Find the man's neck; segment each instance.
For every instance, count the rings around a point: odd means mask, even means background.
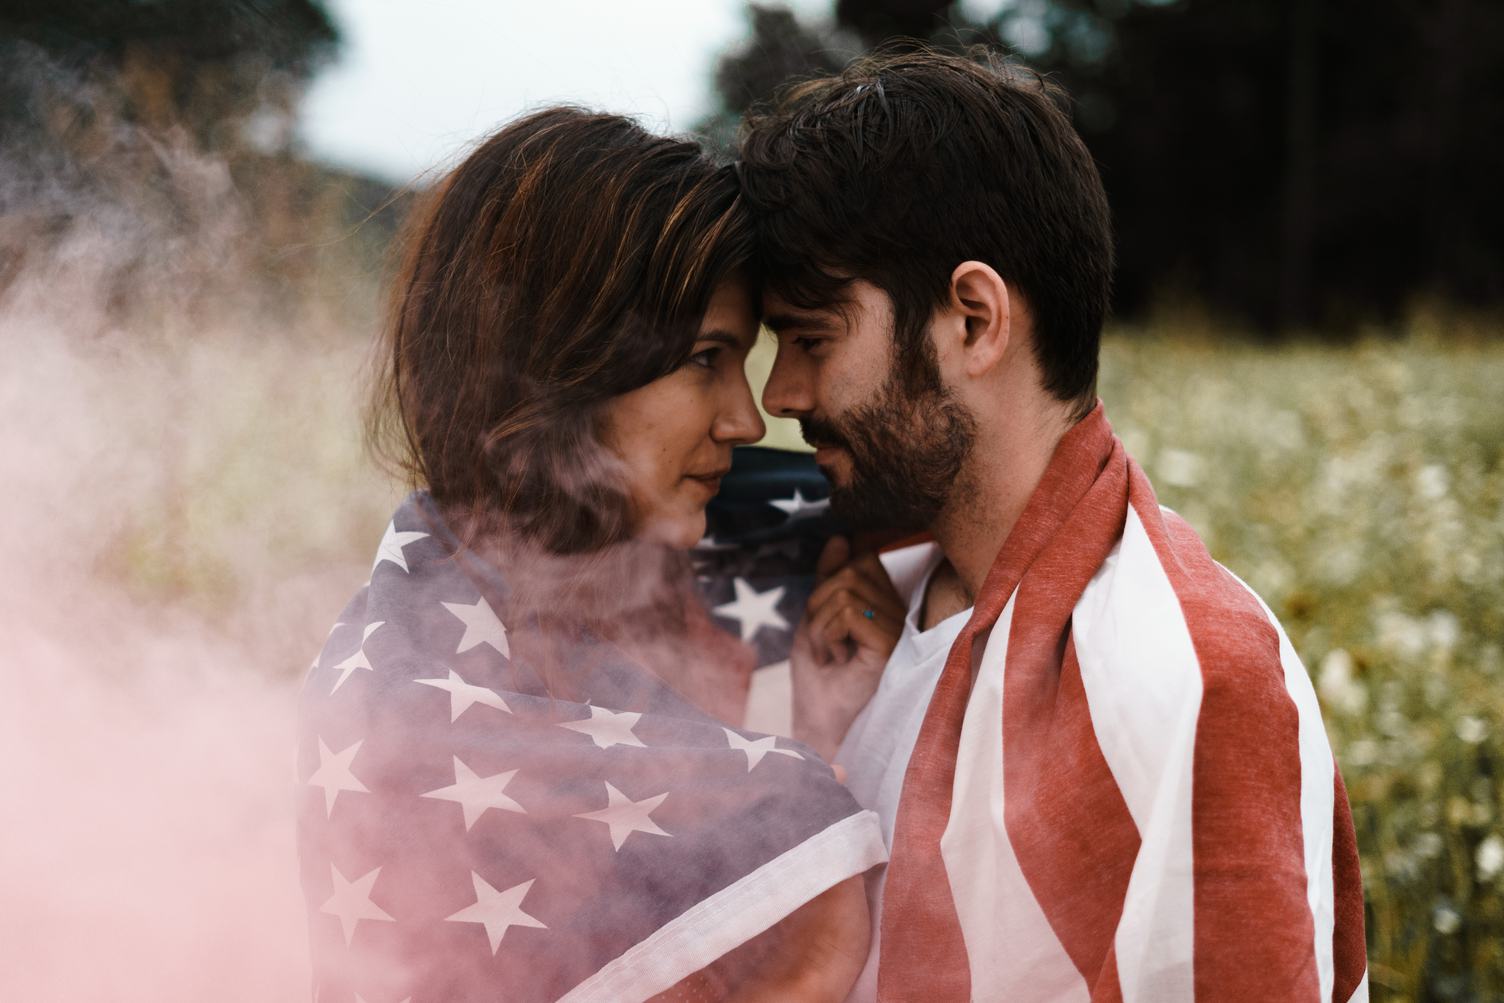
[[[1009,429],[1016,434],[989,437],[979,433],[973,459],[959,481],[948,505],[931,529],[959,581],[967,605],[971,604],[1043,475],[1061,438],[1074,422],[1052,414],[1031,429]]]

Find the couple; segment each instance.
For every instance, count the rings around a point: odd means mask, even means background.
[[[381,412],[419,490],[395,512],[369,578],[341,615],[304,687],[300,744],[300,850],[319,1001],[459,1000],[1335,1000],[1366,999],[1362,898],[1350,812],[1306,674],[1271,612],[1163,508],[1111,429],[1093,390],[1112,261],[1107,205],[1095,167],[1048,84],[997,62],[920,51],[859,59],[838,76],[798,84],[748,124],[735,169],[714,167],[693,144],[655,137],[619,117],[552,108],[511,123],[480,145],[418,211],[392,304]],[[734,449],[764,432],[742,369],[762,321],[779,339],[764,407],[799,420],[831,487],[831,506],[855,529],[924,535],[907,547],[856,555],[842,538],[828,545],[792,652],[793,736],[766,736],[741,728],[751,654],[708,621],[687,560]]]

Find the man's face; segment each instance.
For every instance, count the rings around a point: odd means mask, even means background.
[[[906,365],[919,368],[907,381],[895,358],[893,310],[888,295],[874,285],[857,280],[848,287],[849,301],[841,308],[811,310],[795,307],[770,292],[764,298],[764,321],[778,336],[778,354],[762,397],[768,413],[799,419],[806,441],[816,447],[815,460],[830,481],[832,508],[855,528],[915,530],[931,527],[954,494],[975,434],[971,414],[944,388],[932,348]]]

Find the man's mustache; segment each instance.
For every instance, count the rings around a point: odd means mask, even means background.
[[[802,436],[808,444],[815,446],[828,446],[840,448],[849,448],[846,438],[836,426],[822,419],[814,417],[806,417],[799,420]]]

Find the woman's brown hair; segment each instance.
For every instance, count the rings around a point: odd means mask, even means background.
[[[369,421],[371,443],[446,509],[466,518],[468,525],[504,528],[554,553],[581,553],[624,539],[631,528],[627,497],[596,431],[602,403],[673,371],[687,359],[714,287],[733,276],[747,276],[754,238],[731,170],[712,163],[695,143],[655,136],[627,118],[559,106],[521,117],[489,137],[418,206],[408,226],[383,346],[384,363]]]

